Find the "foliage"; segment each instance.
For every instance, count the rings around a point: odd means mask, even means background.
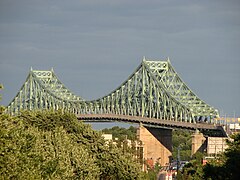
[[[49,179],[75,179],[73,178],[82,179],[95,179],[99,173],[100,170],[94,162],[95,160],[84,147],[78,145],[77,142],[73,140],[72,135],[67,133],[62,127],[57,127],[51,131],[41,131],[38,127],[30,126],[26,126],[25,121],[5,115],[1,115],[0,134],[0,150],[1,154],[0,159],[0,174],[3,179],[42,179],[40,178]]]
[[[140,179],[142,175],[139,167],[133,160],[131,155],[127,153],[123,154],[121,150],[111,144],[107,146],[100,133],[91,129],[91,126],[78,121],[74,115],[60,111],[55,112],[51,111],[38,111],[32,112],[28,111],[24,111],[18,117],[14,117],[4,114],[0,114],[0,179]]]
[[[190,160],[191,158],[191,132],[190,132],[186,130],[174,130],[173,133],[173,139],[172,137],[173,145],[173,159],[177,159],[177,149],[179,145],[181,149],[180,153],[181,159],[182,160]],[[117,138],[121,141],[119,142],[123,142],[123,140],[127,138],[131,140],[136,140],[136,136],[137,128],[132,126],[131,125],[128,129],[121,127],[115,126],[113,127],[108,129],[108,128],[103,129],[102,132],[106,134],[112,134],[113,136],[113,138]]]
[[[161,168],[161,165],[158,163],[156,163],[153,168],[148,168],[148,172],[146,174],[145,179],[150,180],[155,180],[156,179],[159,172]]]
[[[131,126],[127,129],[122,127],[116,126],[113,127],[108,129],[108,128],[103,129],[102,132],[106,134],[112,134],[113,136],[113,138],[117,138],[121,141],[122,141],[127,138],[127,139],[132,140],[136,140],[136,138],[137,128],[132,126]]]
[[[191,132],[190,132],[186,130],[173,130],[172,138],[173,146],[173,154],[172,152],[173,159],[177,159],[177,148],[180,147],[180,154],[181,160],[190,160],[191,158],[191,140],[192,140],[191,136]]]
[[[0,86],[0,90],[3,89],[3,85],[1,83]],[[0,96],[0,101],[1,99],[1,94]]]
[[[0,105],[0,114],[2,114],[5,108],[4,107]],[[2,90],[4,88],[2,84],[0,84],[0,90]],[[1,94],[0,93],[0,102],[2,98]]]
[[[177,179],[182,180],[201,180],[203,175],[203,167],[202,162],[203,154],[199,152],[198,152],[193,156],[191,161],[185,165],[181,173],[179,173],[178,172]]]
[[[235,134],[231,137],[232,139],[232,141],[229,140],[227,141],[228,147],[221,157],[222,158],[219,158],[214,161],[207,163],[203,170],[205,179],[214,179],[235,180],[240,179],[240,175],[239,171],[240,167],[240,134],[238,133],[239,134]]]
[[[177,159],[177,149],[179,145],[181,149],[180,152],[181,160],[190,160],[191,158],[191,132],[190,132],[186,130],[174,130],[173,133],[173,139],[172,137],[173,145],[173,159]],[[128,129],[116,126],[113,127],[109,129],[106,128],[102,130],[102,132],[108,134],[108,133],[113,135],[113,138],[117,138],[119,139],[118,143],[118,147],[122,147],[125,153],[126,152],[133,153],[135,152],[131,150],[131,148],[124,146],[125,139],[127,138],[133,140],[137,139],[136,138],[137,127],[130,126]],[[156,168],[159,166],[155,166],[153,169],[149,169],[149,170],[145,175],[145,179],[155,179],[159,171],[160,170]],[[199,158],[198,161],[200,162]]]
[[[239,171],[240,167],[240,134],[236,134],[231,137],[233,139],[231,140],[227,140],[228,147],[224,152],[214,159],[207,162],[207,164],[203,166],[201,163],[204,154],[198,153],[194,156],[194,159],[184,166],[182,173],[178,173],[178,179],[183,180],[201,179],[216,180],[236,180],[240,179],[240,175]]]

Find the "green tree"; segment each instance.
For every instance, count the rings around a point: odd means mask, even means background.
[[[173,154],[172,152],[173,159],[177,159],[177,155],[178,147],[180,147],[181,148],[180,153],[181,160],[190,160],[191,158],[191,143],[192,139],[191,136],[191,132],[190,132],[186,130],[174,130],[172,135],[173,149]]]
[[[6,115],[1,115],[0,128],[0,177],[3,179],[67,179],[97,179],[100,170],[95,163],[95,159],[93,157],[85,148],[78,145],[73,139],[71,135],[66,132],[62,127],[58,127],[50,131],[44,131],[40,130],[36,127],[30,126],[26,126],[25,122],[17,118]]]
[[[202,164],[203,154],[199,152],[198,152],[193,156],[191,161],[185,165],[182,171],[178,173],[177,178],[179,180],[202,180],[203,174],[203,166]]]
[[[116,146],[111,145],[107,146],[100,132],[92,130],[91,126],[78,121],[75,115],[58,111],[24,111],[17,117],[13,117],[6,114],[0,114],[0,179],[141,179],[142,175],[139,165],[135,163],[131,155],[127,153],[123,154]]]
[[[2,114],[3,113],[5,108],[4,107],[0,105],[0,114]],[[0,84],[0,90],[2,90],[4,88],[2,84]],[[0,102],[2,99],[2,97],[0,93]]]
[[[208,163],[207,164],[204,168],[203,170],[205,179],[217,179],[232,180],[236,180],[240,179],[240,175],[239,171],[240,167],[240,135],[239,133],[231,136],[232,140],[227,140],[228,147],[224,153],[218,158],[215,160]]]
[[[113,136],[113,138],[117,138],[121,141],[122,141],[127,138],[127,139],[132,140],[136,140],[137,138],[136,139],[137,128],[132,126],[131,126],[127,129],[122,127],[116,126],[115,126],[111,128],[106,128],[102,130],[103,133],[108,134],[112,134]]]

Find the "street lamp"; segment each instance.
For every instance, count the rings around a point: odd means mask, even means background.
[[[179,171],[180,165],[180,151],[181,149],[180,144],[177,149],[178,150],[177,153],[177,173]]]
[[[180,162],[181,160],[180,155],[180,151],[182,146],[186,145],[186,143],[182,143],[178,145],[177,152],[177,172],[179,170],[180,166]]]

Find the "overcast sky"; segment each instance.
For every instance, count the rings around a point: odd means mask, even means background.
[[[7,105],[14,97],[24,82],[30,69],[48,70],[53,67],[56,74],[63,83],[76,94],[88,100],[97,98],[107,94],[121,84],[135,69],[141,63],[143,56],[152,60],[165,60],[168,56],[175,69],[190,88],[202,99],[219,110],[222,115],[233,116],[240,116],[240,4],[240,0],[180,0],[86,0],[70,0],[66,1],[56,0],[0,0],[0,82],[6,87],[1,93],[3,97],[2,104]]]

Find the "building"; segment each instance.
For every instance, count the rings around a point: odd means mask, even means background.
[[[102,134],[107,145],[110,143],[114,144],[113,145],[121,147],[123,151],[123,153],[127,152],[131,152],[138,163],[139,162],[142,166],[142,170],[146,169],[145,168],[144,161],[144,143],[143,145],[142,141],[138,140],[133,141],[128,139],[127,138],[122,141],[121,142],[118,138],[114,138],[113,140],[112,134]]]
[[[112,134],[102,134],[103,138],[104,136],[105,141],[112,141]]]
[[[229,138],[225,137],[207,137],[207,154],[211,156],[214,155],[214,156],[225,151],[225,150],[228,146],[226,142],[226,140]]]

